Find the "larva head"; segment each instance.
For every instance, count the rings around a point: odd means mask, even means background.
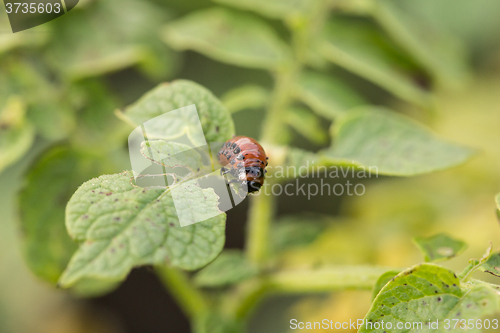
[[[248,193],[254,193],[259,191],[262,185],[263,184],[258,181],[254,181],[256,180],[252,181],[248,181],[247,183]]]

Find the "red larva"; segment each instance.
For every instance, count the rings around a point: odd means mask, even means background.
[[[219,162],[224,166],[229,166],[230,169],[222,168],[221,173],[230,173],[237,177],[242,183],[247,185],[248,193],[256,192],[259,191],[264,182],[265,174],[265,168],[268,164],[265,152],[261,145],[254,139],[243,136],[237,136],[223,144],[218,154]]]

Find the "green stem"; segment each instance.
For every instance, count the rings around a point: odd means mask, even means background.
[[[467,282],[470,278],[471,276],[477,269],[481,264],[482,263],[478,260],[477,260],[473,259],[475,260],[471,260],[468,266],[462,272],[458,274],[458,278],[459,278],[461,282]]]
[[[234,317],[240,320],[246,318],[263,296],[270,293],[278,294],[305,293],[316,293],[329,292],[341,290],[371,290],[378,280],[381,275],[394,268],[365,266],[337,266],[315,270],[294,270],[277,272],[262,276],[255,280],[249,281],[245,284],[240,285],[240,288],[236,294],[232,295],[232,299],[225,305],[234,311]]]
[[[185,273],[175,268],[164,266],[159,266],[157,269],[158,275],[172,296],[176,299],[177,303],[189,319],[192,321],[197,318],[208,312],[210,307],[206,298],[199,289],[192,285]]]
[[[327,16],[326,1],[319,1],[317,5],[301,25],[291,25],[293,41],[294,63],[275,74],[275,86],[268,111],[264,120],[262,132],[262,142],[274,145],[287,145],[289,138],[286,117],[287,110],[293,100],[295,85],[299,78],[307,57],[307,52],[310,42],[314,40],[323,26]],[[251,198],[250,204],[248,226],[247,254],[250,261],[262,267],[269,257],[270,231],[270,224],[274,217],[276,199],[271,195],[265,195],[262,190],[259,195]]]
[[[270,232],[271,221],[274,216],[275,197],[270,194],[266,194],[262,191],[257,195],[252,197],[250,204],[248,229],[247,248],[246,247],[248,259],[253,263],[261,267],[268,258],[270,251],[269,246],[270,240],[269,236]]]
[[[276,144],[286,144],[288,140],[288,136],[286,124],[286,110],[291,101],[293,91],[297,72],[299,72],[299,66],[294,64],[283,71],[275,74],[275,87],[271,99],[269,109],[264,120],[262,136],[262,141],[267,143]]]

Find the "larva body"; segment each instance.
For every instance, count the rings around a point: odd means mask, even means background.
[[[256,192],[259,191],[264,182],[265,174],[265,168],[268,164],[267,159],[268,159],[262,146],[254,139],[243,136],[236,136],[224,144],[218,154],[219,161],[225,168],[221,171],[224,173],[230,173],[239,179],[238,180],[247,185],[248,193]]]

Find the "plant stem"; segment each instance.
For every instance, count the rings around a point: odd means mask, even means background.
[[[313,9],[305,21],[296,25],[291,24],[293,41],[294,63],[275,74],[275,86],[268,111],[264,120],[262,131],[262,143],[274,145],[286,145],[289,140],[286,118],[287,109],[293,100],[293,93],[306,59],[310,41],[321,30],[326,18],[326,2],[320,1]],[[274,196],[262,193],[251,198],[250,205],[248,226],[247,254],[250,261],[262,267],[265,261],[269,258],[270,232],[270,224],[274,217],[276,202]],[[272,157],[270,163],[273,164]]]
[[[381,275],[394,268],[366,266],[336,266],[316,270],[293,270],[285,271],[264,275],[255,280],[249,281],[245,284],[241,285],[237,294],[233,295],[233,299],[229,306],[234,313],[234,317],[240,320],[246,318],[264,294],[273,293],[277,294],[329,292],[341,290],[371,290]]]
[[[191,321],[207,313],[210,308],[206,298],[199,289],[192,285],[185,273],[175,268],[164,266],[158,266],[157,271],[159,276],[171,295],[176,299],[177,303],[186,315]]]
[[[269,239],[271,221],[274,216],[275,203],[276,198],[270,194],[266,194],[262,191],[261,193],[251,198],[249,216],[247,246],[247,256],[250,261],[258,266],[262,266],[264,262],[268,259],[269,254],[270,238]]]

